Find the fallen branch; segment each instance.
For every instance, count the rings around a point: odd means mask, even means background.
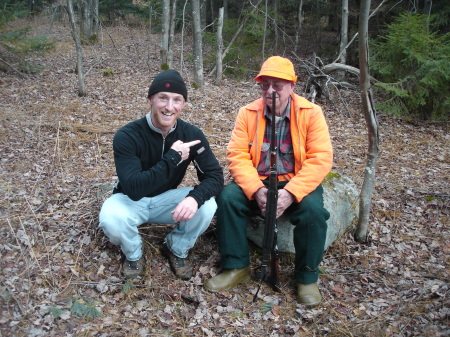
[[[0,57],[0,61],[6,65],[19,75],[22,78],[26,78],[28,77],[23,74],[23,73],[18,70],[13,66],[1,58]]]

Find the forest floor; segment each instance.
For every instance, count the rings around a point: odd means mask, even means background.
[[[75,50],[68,26],[55,23],[49,36],[57,42],[55,52],[31,60],[45,68],[41,73],[22,78],[13,73],[1,75],[0,88],[0,336],[386,336],[450,336],[449,254],[450,248],[449,207],[450,138],[447,123],[406,122],[384,114],[379,115],[380,150],[367,244],[356,243],[350,230],[324,253],[320,286],[324,299],[320,306],[310,310],[296,302],[292,263],[281,264],[282,291],[278,294],[263,284],[260,300],[251,302],[258,283],[253,282],[216,294],[205,291],[202,282],[219,272],[219,254],[213,226],[200,238],[191,255],[196,266],[195,277],[188,281],[176,280],[158,248],[171,227],[160,225],[145,225],[141,229],[146,245],[147,268],[143,278],[124,283],[121,273],[121,254],[98,229],[98,213],[116,178],[112,152],[112,137],[119,127],[148,113],[146,94],[151,79],[159,72],[159,35],[121,25],[103,30],[98,44],[84,47],[87,97],[78,97],[75,69]],[[225,159],[226,147],[238,108],[258,97],[259,92],[250,75],[246,81],[225,80],[221,86],[215,86],[211,77],[201,89],[189,89],[189,99],[181,118],[200,127],[205,132],[229,182]],[[367,149],[367,130],[357,91],[341,91],[342,101],[319,101],[329,124],[335,155],[333,170],[348,176],[361,188]],[[188,83],[192,82],[192,68],[175,56],[175,67],[180,70]],[[36,33],[47,33],[49,23],[37,19],[31,23]],[[195,184],[195,172],[192,167],[183,184]],[[259,256],[255,250],[252,255],[252,268],[258,267]],[[302,77],[295,91],[303,95]],[[113,76],[102,76],[106,69],[112,69]]]

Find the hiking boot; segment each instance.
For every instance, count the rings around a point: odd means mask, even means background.
[[[130,261],[125,258],[125,260],[123,264],[123,273],[126,279],[132,279],[139,276],[143,273],[144,269],[144,256],[140,256],[142,257],[139,260],[135,261]]]
[[[174,255],[168,247],[165,242],[161,250],[163,256],[165,256],[169,261],[171,267],[175,275],[180,278],[184,280],[188,280],[192,277],[193,267],[191,263],[188,258],[181,258]]]

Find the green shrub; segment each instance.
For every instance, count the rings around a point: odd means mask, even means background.
[[[0,57],[16,70],[27,72],[35,72],[39,70],[38,66],[27,62],[25,57],[31,54],[42,53],[46,52],[54,48],[54,42],[50,41],[44,36],[40,36],[30,37],[29,34],[32,28],[28,27],[17,29],[10,26],[9,22],[14,20],[19,17],[30,14],[26,10],[26,3],[14,3],[11,1],[0,1]]]
[[[438,35],[431,24],[427,25],[427,17],[423,15],[407,13],[398,17],[393,24],[389,25],[384,36],[380,37],[371,47],[371,65],[375,77],[382,82],[375,84],[388,94],[388,99],[379,104],[379,109],[397,115],[427,119],[448,119],[450,108],[450,88],[448,84],[450,79],[450,54],[449,33]]]

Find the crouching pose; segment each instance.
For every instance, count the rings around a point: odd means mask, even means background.
[[[181,76],[176,70],[166,70],[157,75],[152,82],[148,92],[150,111],[146,116],[122,127],[116,134],[113,141],[114,158],[118,179],[113,191],[113,195],[104,202],[99,216],[100,226],[113,244],[119,245],[124,255],[123,271],[125,278],[133,278],[142,274],[144,269],[143,242],[137,227],[144,223],[175,224],[174,228],[166,237],[161,251],[168,259],[175,275],[183,279],[189,279],[192,275],[192,265],[188,257],[189,251],[194,245],[198,237],[208,228],[217,208],[215,197],[223,188],[223,171],[212,151],[206,138],[201,130],[179,118],[187,98],[187,89]],[[178,187],[182,180],[191,161],[196,168],[199,184],[192,187]]]

